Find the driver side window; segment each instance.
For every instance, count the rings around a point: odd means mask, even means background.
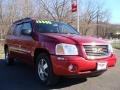
[[[32,30],[31,23],[24,23],[22,29]]]
[[[25,22],[24,24],[23,22],[22,29],[22,30],[26,31],[25,30],[27,31],[28,29],[30,33],[32,31],[32,27],[30,22]],[[24,35],[26,34],[22,34],[22,32],[21,31],[21,34]]]

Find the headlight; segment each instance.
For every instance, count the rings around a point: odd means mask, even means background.
[[[113,53],[113,49],[111,44],[109,44],[108,47],[109,51]]]
[[[56,47],[56,55],[78,55],[78,50],[76,46],[71,44],[59,43],[61,44],[57,44]]]

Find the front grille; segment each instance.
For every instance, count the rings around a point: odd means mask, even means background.
[[[109,45],[84,45],[85,52],[86,54],[89,58],[94,58],[92,59],[96,58],[100,58],[105,57],[109,55],[108,46]]]

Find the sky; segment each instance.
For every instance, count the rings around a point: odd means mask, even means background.
[[[110,22],[114,24],[120,24],[120,0],[104,0],[105,6],[110,12],[111,13],[111,17]]]

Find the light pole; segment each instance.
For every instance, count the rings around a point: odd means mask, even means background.
[[[77,30],[79,33],[79,15],[80,17],[79,8],[79,4],[78,0],[71,0],[72,11],[73,13],[76,12],[77,16]]]
[[[79,6],[79,2],[77,0],[77,30],[79,33],[79,27],[80,29],[79,23],[80,19],[79,15],[80,17]]]
[[[98,39],[99,35],[99,14],[100,12],[98,7],[97,14],[97,18],[96,16],[97,22],[96,20],[97,28],[96,26],[97,33],[96,34]]]

